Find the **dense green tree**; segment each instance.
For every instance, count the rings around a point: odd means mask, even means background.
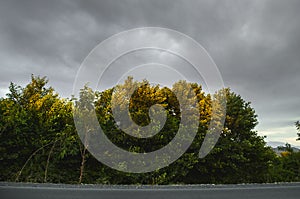
[[[30,83],[23,88],[12,83],[6,98],[0,98],[0,137],[1,169],[0,181],[13,181],[68,183],[134,184],[165,184],[188,183],[237,183],[287,181],[299,181],[299,154],[292,151],[278,156],[265,144],[264,137],[258,136],[254,128],[257,124],[257,116],[251,105],[229,89],[225,89],[213,95],[205,94],[200,85],[183,81],[175,83],[172,88],[163,87],[152,85],[147,81],[137,82],[129,77],[124,84],[100,92],[94,91],[87,86],[81,89],[78,99],[62,99],[52,88],[47,86],[48,79],[32,76]],[[87,139],[95,130],[90,116],[95,111],[99,124],[111,142],[119,147],[132,152],[143,153],[157,150],[169,143],[177,133],[183,112],[197,106],[200,112],[199,126],[189,126],[185,129],[198,128],[197,134],[192,144],[182,156],[167,167],[151,172],[138,174],[121,172],[110,168],[95,159],[89,152],[86,147],[91,140]],[[217,144],[207,156],[199,159],[199,152],[213,117],[218,118],[224,116],[220,110],[223,105],[217,100],[225,96],[226,100],[226,111],[225,124]],[[161,130],[150,138],[140,138],[129,135],[125,132],[141,135],[139,131],[136,131],[135,125],[144,126],[152,123],[153,130]],[[154,113],[165,114],[165,124],[160,124],[161,120],[152,120],[150,116]],[[129,118],[134,122],[125,129],[120,128],[120,119]],[[179,100],[173,92],[189,95],[191,99],[181,99],[183,103],[179,104]],[[86,119],[75,127],[74,121],[77,117]],[[80,139],[75,129],[86,128]],[[159,109],[150,108],[156,104],[162,105]],[[191,96],[197,99],[197,104],[190,104],[193,100]],[[121,113],[119,119],[112,111]],[[218,110],[212,110],[213,104]],[[122,112],[128,107],[128,112]],[[299,131],[299,121],[296,125]],[[192,87],[192,91],[187,88]]]
[[[124,84],[112,90],[107,90],[98,94],[99,98],[95,105],[96,111],[102,128],[113,143],[120,147],[133,152],[148,152],[157,150],[169,143],[173,138],[178,130],[178,126],[180,121],[180,113],[178,101],[170,89],[157,86],[152,86],[146,81],[140,82],[134,82],[132,78],[128,78]],[[118,128],[114,117],[111,109],[112,93],[115,92],[114,102],[117,106],[114,108],[121,112],[122,112],[123,100],[128,100],[125,95],[128,91],[133,94],[130,97],[129,109],[132,119],[139,125],[143,126],[149,124],[150,120],[149,115],[149,108],[155,104],[161,104],[165,109],[166,115],[166,121],[160,132],[150,138],[138,138],[128,135]],[[196,153],[192,159],[190,154],[185,154],[184,156],[175,162],[170,167],[144,174],[126,174],[108,169],[107,175],[114,175],[109,179],[118,179],[118,181],[114,181],[114,183],[132,183],[155,184],[166,184],[175,182],[175,178],[180,180],[180,177],[184,176],[190,167],[197,162],[197,157]],[[198,96],[201,102],[202,111],[204,111],[204,102],[203,104],[204,95],[201,91],[201,88],[194,84],[194,90],[198,92]],[[184,90],[178,85],[173,88]],[[152,128],[159,128],[159,123]],[[134,91],[129,90],[133,88],[138,88]],[[187,84],[183,82],[180,86]],[[127,128],[132,128],[132,125]]]
[[[273,164],[270,168],[269,181],[274,182],[287,182],[300,181],[300,152],[295,152],[291,146],[290,144],[286,143],[285,147],[278,147],[278,148],[283,151],[276,157],[275,164]]]
[[[225,127],[217,145],[211,153],[202,160],[198,158],[198,153],[206,133],[210,119],[212,99],[209,95],[206,97],[199,86],[195,84],[193,86],[198,98],[201,115],[198,133],[192,145],[184,155],[168,167],[155,172],[140,175],[134,174],[125,176],[133,177],[134,176],[138,178],[140,183],[227,183],[250,182],[261,182],[266,180],[269,166],[275,157],[274,152],[269,148],[265,146],[264,137],[261,137],[253,130],[257,123],[257,117],[250,103],[244,101],[240,96],[235,94],[228,89],[224,90],[226,94],[227,104],[227,111]],[[116,128],[115,122],[111,112],[110,96],[114,90],[108,90],[100,94],[100,98],[96,105],[99,115],[100,122],[113,143],[127,150],[135,150],[136,152],[153,151],[163,146],[172,139],[178,128],[177,124],[180,122],[180,112],[178,108],[178,101],[174,101],[174,97],[169,90],[152,87],[146,82],[134,92],[139,94],[132,96],[132,102],[136,101],[135,106],[132,110],[133,119],[137,115],[140,120],[147,123],[148,120],[147,115],[150,106],[156,103],[163,103],[169,113],[167,121],[162,131],[149,141],[149,139],[141,139],[133,138]],[[124,86],[127,90],[135,84],[132,79],[128,79]],[[159,179],[163,179],[162,182],[153,180],[153,178]],[[119,95],[124,97],[124,92]],[[120,96],[117,100],[123,99]],[[126,182],[131,182],[129,178]],[[165,95],[159,92],[162,91]]]
[[[68,100],[59,98],[52,88],[46,86],[48,81],[45,77],[43,78],[32,76],[31,82],[26,87],[22,88],[12,83],[10,86],[10,91],[5,99],[0,99],[1,123],[1,148],[2,160],[1,169],[2,173],[1,178],[7,180],[42,182],[50,181],[55,182],[62,182],[69,178],[68,168],[63,168],[59,169],[58,165],[63,164],[63,160],[68,154],[73,155],[77,155],[78,153],[74,143],[78,143],[78,139],[74,128],[72,116],[72,103]]]
[[[240,96],[232,92],[228,89],[225,90],[226,95],[227,107],[225,125],[219,141],[210,154],[203,159],[199,160],[199,162],[190,172],[186,179],[188,183],[230,183],[253,182],[262,182],[266,180],[268,171],[269,164],[271,164],[275,156],[274,152],[270,148],[265,146],[264,138],[260,136],[253,130],[257,123],[257,116],[251,107],[249,102],[245,102]]]

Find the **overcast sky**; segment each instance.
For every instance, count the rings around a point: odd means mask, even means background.
[[[93,48],[102,41],[112,35],[133,28],[153,26],[174,29],[190,36],[202,45],[208,52],[219,68],[225,84],[248,101],[252,101],[252,106],[257,112],[260,124],[256,127],[260,135],[268,135],[267,141],[278,141],[287,142],[300,146],[300,141],[296,141],[295,121],[300,120],[300,11],[300,0],[286,0],[212,1],[166,0],[138,1],[116,0],[96,1],[82,0],[56,1],[9,0],[0,2],[0,97],[4,97],[10,81],[23,86],[29,82],[31,74],[46,76],[50,79],[50,83],[62,96],[67,97],[71,96],[74,79],[81,63]]]

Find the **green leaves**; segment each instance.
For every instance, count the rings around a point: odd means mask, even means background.
[[[32,76],[30,83],[23,88],[12,83],[6,98],[0,98],[0,171],[0,181],[23,181],[38,182],[71,183],[138,184],[165,184],[188,183],[236,183],[259,182],[290,181],[300,180],[299,174],[300,162],[299,153],[291,152],[284,156],[277,156],[270,148],[265,146],[264,137],[259,136],[254,129],[258,122],[256,114],[250,103],[243,100],[241,96],[233,92],[229,89],[225,89],[213,95],[205,94],[199,84],[183,82],[175,84],[172,89],[151,85],[145,80],[141,82],[135,82],[130,76],[124,83],[123,87],[112,88],[101,92],[90,89],[87,85],[81,90],[79,99],[62,99],[52,88],[47,86],[48,81],[45,77],[41,78]],[[73,120],[73,111],[80,107],[83,111],[75,115],[79,117],[87,116],[95,110],[99,123],[109,139],[116,145],[126,150],[139,153],[154,151],[163,147],[173,139],[178,130],[182,112],[179,106],[184,106],[189,112],[189,101],[182,99],[185,103],[180,105],[178,100],[172,91],[184,93],[190,92],[186,87],[191,85],[198,101],[197,105],[200,114],[198,132],[192,144],[180,158],[167,167],[148,173],[136,174],[119,172],[108,167],[97,161],[86,149],[79,138]],[[124,133],[118,126],[112,111],[112,99],[121,111],[125,107],[121,106],[124,100],[129,100],[129,108],[132,119],[138,124],[144,126],[150,122],[149,112],[151,105],[160,104],[166,113],[166,121],[159,133],[149,138],[137,138]],[[198,154],[212,117],[212,107],[214,100],[226,96],[226,105],[227,109],[224,129],[216,146],[205,158],[199,159]],[[215,118],[220,118],[222,113],[218,110],[223,104],[216,104]],[[124,91],[136,87],[131,96],[125,96]],[[112,94],[116,89],[120,91],[113,100]],[[296,124],[296,128],[300,130],[299,120]],[[157,130],[159,126],[152,126]]]
[[[51,87],[45,87],[48,81],[45,77],[43,78],[32,76],[31,82],[24,88],[11,83],[10,88],[10,93],[7,94],[8,98],[0,100],[0,109],[1,115],[0,126],[1,152],[3,159],[3,163],[1,167],[2,172],[1,179],[10,180],[14,180],[17,174],[17,180],[36,181],[43,182],[44,173],[49,165],[47,162],[49,152],[53,143],[58,141],[51,153],[52,156],[50,166],[52,167],[51,163],[56,163],[69,154],[74,155],[79,151],[75,149],[71,150],[69,146],[73,145],[72,148],[76,148],[78,144],[71,144],[70,139],[74,142],[74,137],[78,140],[73,123],[72,112],[72,105],[70,101],[59,98]],[[61,173],[58,167],[55,171],[49,169],[48,176],[54,172]]]

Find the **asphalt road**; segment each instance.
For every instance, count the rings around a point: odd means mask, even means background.
[[[38,184],[16,183],[0,183],[0,198],[3,199],[17,198],[24,199],[28,198],[35,199],[44,199],[48,198],[55,199],[75,199],[79,198],[90,199],[114,199],[121,198],[136,199],[145,198],[158,199],[162,198],[175,199],[192,199],[196,198],[215,199],[219,198],[230,199],[291,199],[300,199],[300,183],[267,184],[234,185],[197,185],[175,186],[111,186],[89,185],[71,185],[49,184]]]

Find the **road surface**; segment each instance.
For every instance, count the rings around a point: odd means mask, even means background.
[[[24,199],[28,198],[33,199],[75,199],[79,198],[90,199],[115,199],[119,198],[130,199],[139,199],[143,198],[148,199],[158,199],[162,198],[175,199],[194,199],[198,198],[211,199],[217,199],[221,198],[226,199],[287,199],[300,199],[300,183],[261,184],[231,185],[201,185],[171,186],[112,186],[90,185],[73,185],[51,184],[38,184],[16,183],[8,183],[0,182],[0,198],[3,199],[17,198]]]

